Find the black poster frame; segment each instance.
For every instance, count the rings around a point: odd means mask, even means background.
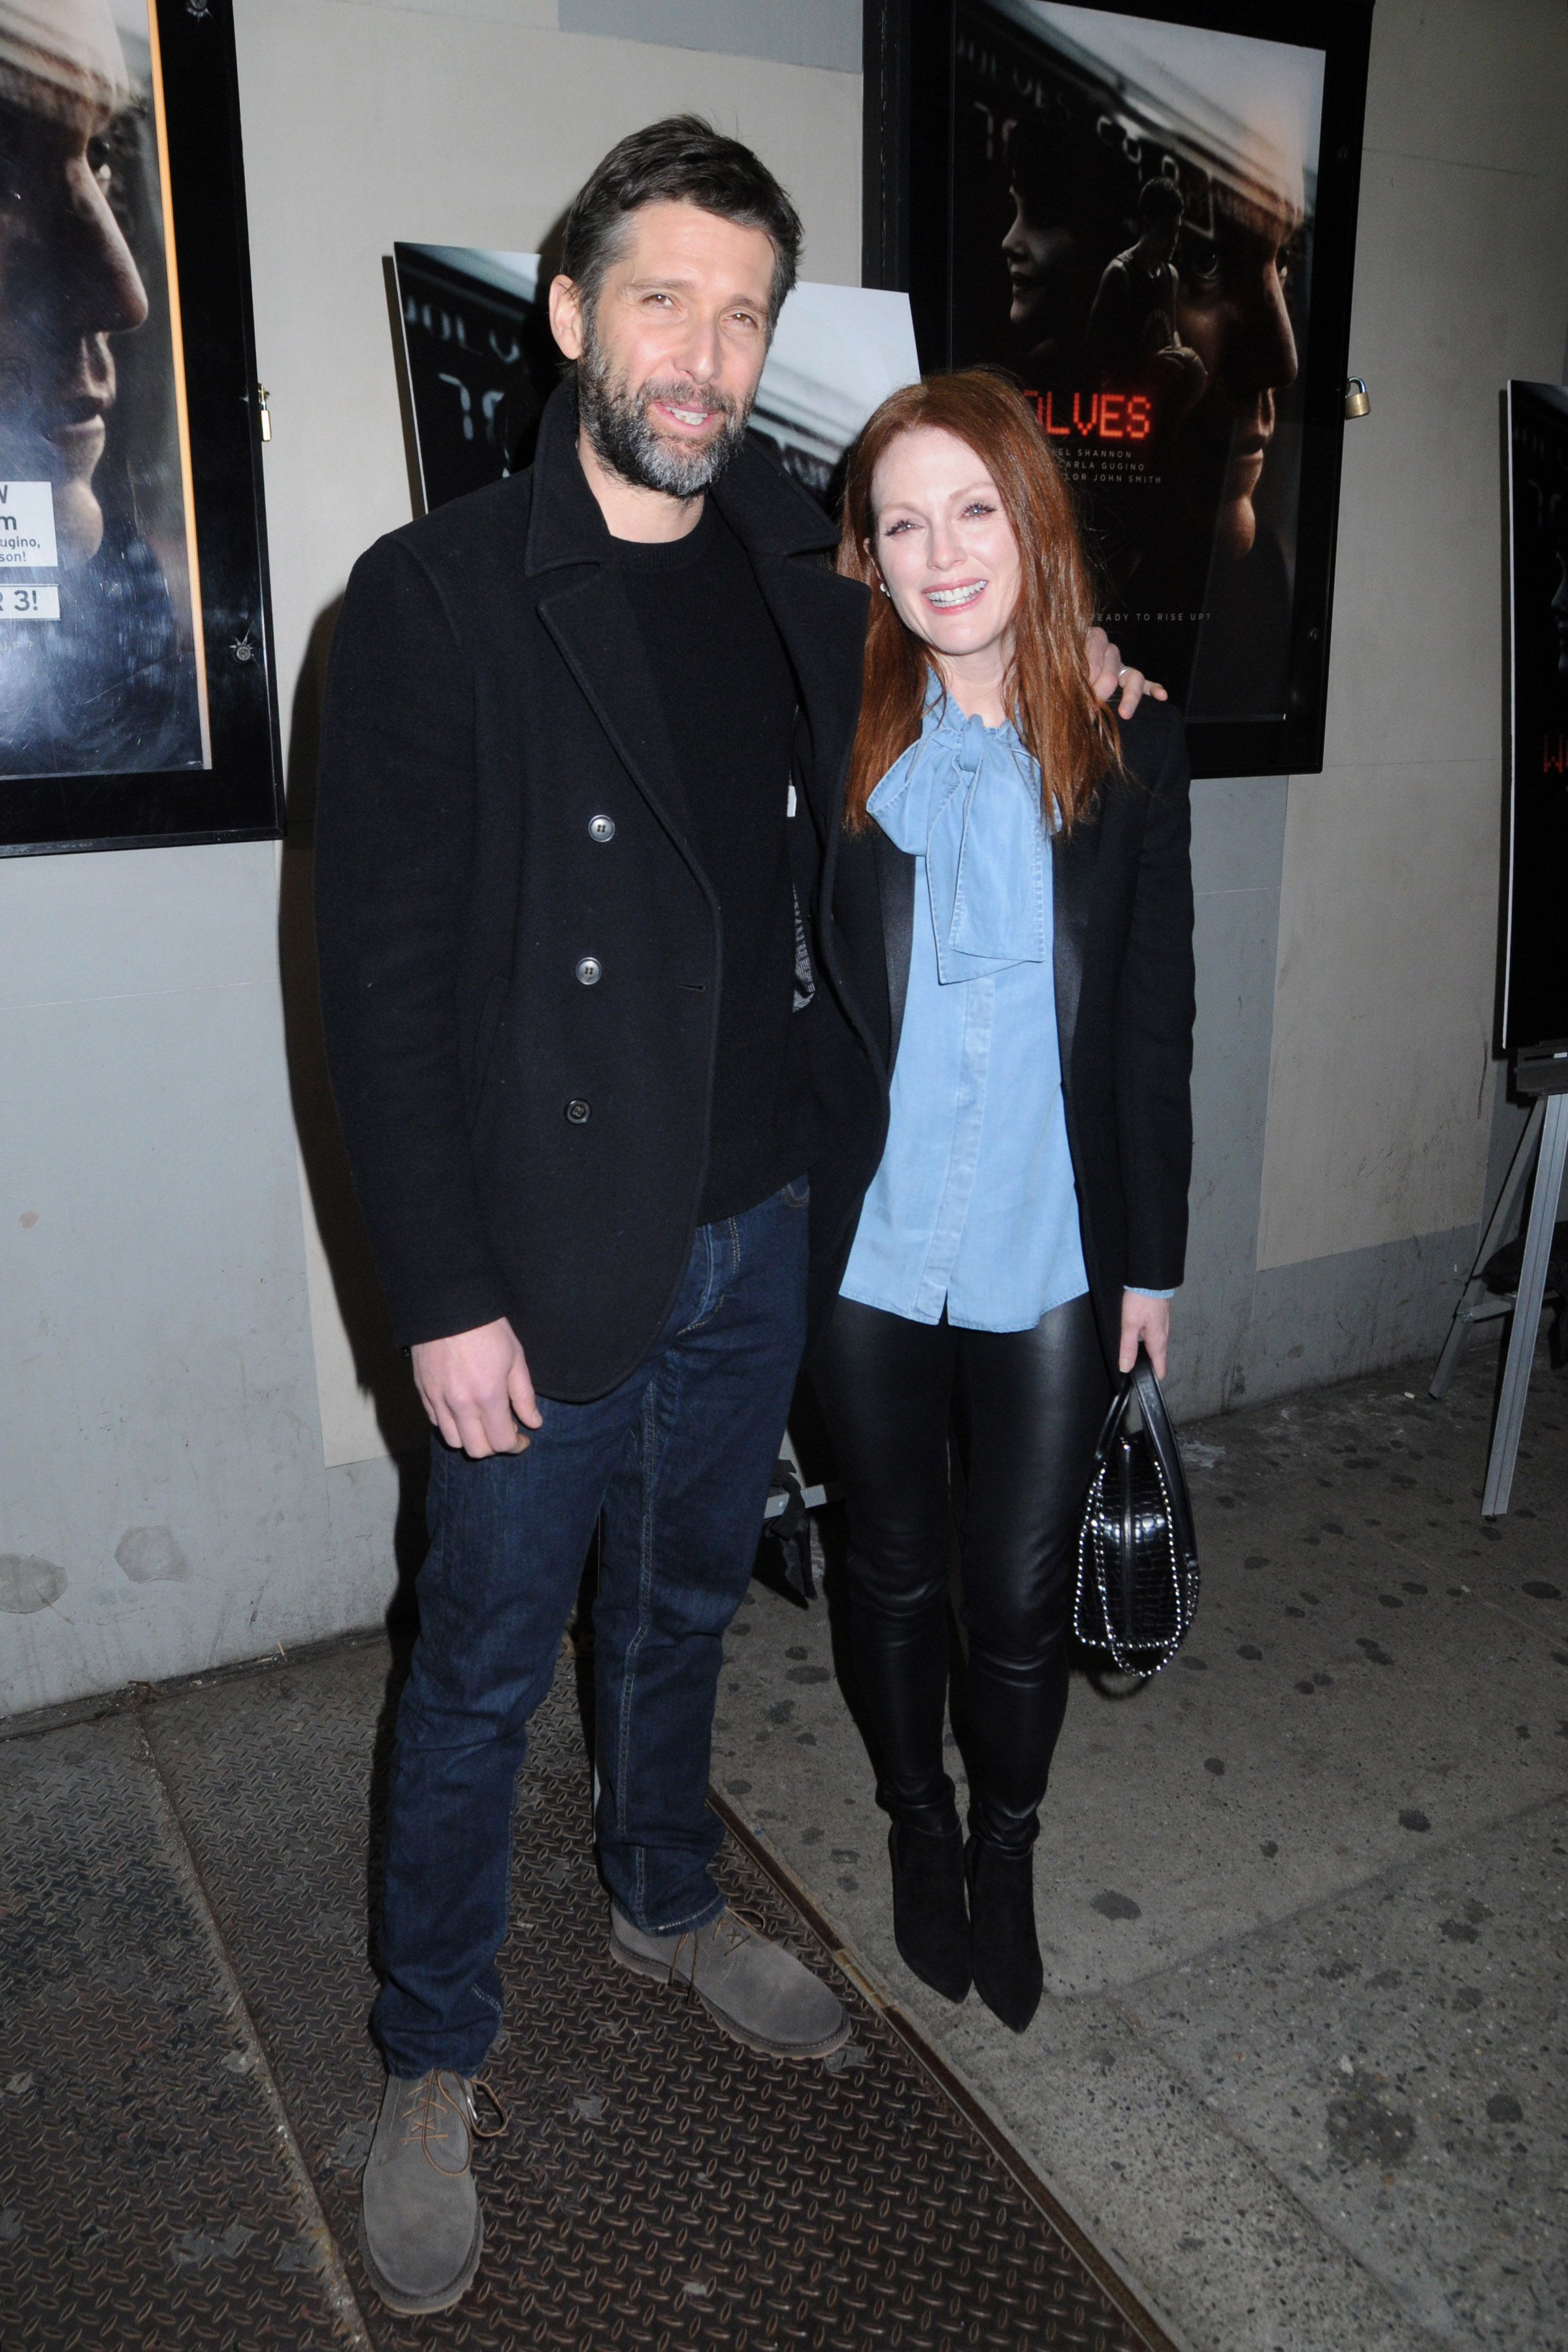
[[[155,0],[168,141],[169,190],[184,332],[184,369],[213,764],[207,769],[21,777],[0,781],[0,856],[279,838],[284,829],[282,769],[271,622],[262,471],[262,412],[256,360],[232,0]]]
[[[1352,279],[1373,0],[1170,0],[1163,6],[1132,0],[1079,0],[1098,12],[1289,42],[1322,50],[1326,58],[1308,336],[1300,384],[1302,457],[1287,709],[1283,720],[1190,720],[1188,732],[1194,775],[1212,777],[1317,772],[1322,765]],[[952,366],[952,192],[956,0],[866,0],[864,21],[863,281],[910,292],[921,367],[931,372]]]
[[[1509,757],[1504,814],[1498,1037],[1501,1052],[1511,1056],[1558,1055],[1568,1046],[1568,927],[1563,917],[1563,874],[1568,845],[1568,386],[1511,378],[1503,394],[1506,461],[1505,594],[1509,622]]]

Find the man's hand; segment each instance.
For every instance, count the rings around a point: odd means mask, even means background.
[[[425,1410],[447,1443],[476,1459],[526,1450],[531,1442],[525,1429],[538,1429],[542,1422],[524,1354],[509,1321],[504,1318],[464,1333],[413,1346],[411,1352],[415,1381]]]
[[[1087,632],[1086,649],[1093,692],[1099,700],[1107,702],[1121,686],[1121,697],[1118,707],[1121,718],[1131,719],[1145,693],[1160,702],[1168,698],[1164,687],[1145,677],[1142,672],[1121,664],[1120,648],[1110,641],[1104,630],[1097,625]]]
[[[1171,1301],[1125,1290],[1122,1294],[1119,1368],[1124,1374],[1134,1367],[1140,1339],[1145,1347],[1157,1377],[1163,1381],[1166,1372],[1168,1343],[1171,1320]]]

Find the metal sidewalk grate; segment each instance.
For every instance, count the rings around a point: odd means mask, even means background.
[[[0,2343],[10,2352],[323,2352],[339,2340],[309,2212],[294,2191],[254,2060],[246,2049],[136,1717],[127,1715],[0,1746]]]
[[[318,2272],[261,2091],[226,2055],[221,1986],[183,2017],[207,2103],[199,2117],[168,2116],[138,2143],[140,2164],[177,2176],[250,2237],[209,2257],[154,2308],[120,2253],[120,2223],[107,2213],[100,2248],[46,2251],[58,2283],[7,2347],[237,2346],[452,2346],[476,2352],[746,2352],[771,2346],[811,2352],[1033,2352],[1036,2347],[1163,2352],[1165,2343],[1066,2223],[1059,2227],[879,2010],[834,1973],[856,2016],[852,2042],[827,2063],[778,2064],[741,2048],[684,1997],[631,1978],[613,1961],[588,1843],[588,1778],[569,1663],[537,1717],[516,1820],[513,1930],[504,1957],[509,2028],[487,2071],[511,2116],[510,2135],[479,2158],[487,2250],[479,2287],[444,2319],[400,2322],[384,2312],[362,2277],[353,2242],[356,2181],[379,2090],[379,2066],[366,2038],[369,1832],[386,1740],[385,1652],[364,1647],[181,1692],[107,1727],[129,1756],[145,1733],[339,2252]],[[720,1864],[729,1895],[831,1974],[805,1916],[733,1841]],[[68,2177],[90,2183],[107,2119],[102,2099],[77,2128],[21,2149],[44,2207]],[[77,2044],[146,2034],[121,2001],[84,2015],[79,1997],[57,2013]],[[200,1975],[200,1935],[171,1916],[147,1931],[183,1987]],[[56,1908],[79,1904],[64,1851],[38,1849],[27,1866],[56,1870]],[[0,2165],[0,2210],[18,2150],[11,2110]],[[29,2011],[29,2032],[47,2044],[52,2008],[43,1997]],[[89,1971],[114,1974],[113,1937],[102,1938]],[[358,2310],[331,2309],[331,2284],[345,2275]],[[16,1744],[37,1758],[76,1731]],[[121,1804],[109,1780],[87,1807]],[[130,2006],[157,2000],[142,1981]]]

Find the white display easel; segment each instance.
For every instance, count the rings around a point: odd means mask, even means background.
[[[1440,1399],[1446,1392],[1468,1330],[1476,1323],[1511,1314],[1512,1320],[1482,1497],[1481,1517],[1490,1519],[1507,1513],[1547,1280],[1552,1240],[1568,1156],[1568,1050],[1521,1058],[1515,1075],[1516,1091],[1535,1094],[1531,1115],[1478,1251],[1431,1381],[1429,1393]],[[1533,1168],[1535,1181],[1517,1291],[1512,1297],[1488,1296],[1481,1272],[1502,1241]]]

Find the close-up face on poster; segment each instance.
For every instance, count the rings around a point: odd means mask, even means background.
[[[955,24],[951,344],[954,364],[995,362],[1019,375],[1079,499],[1100,567],[1105,623],[1135,662],[1168,683],[1194,720],[1281,719],[1287,712],[1301,467],[1300,382],[1305,359],[1325,57],[1316,48],[1043,0],[963,0]]]
[[[210,761],[191,468],[157,26],[148,0],[0,0],[0,777],[97,776],[206,769]]]

